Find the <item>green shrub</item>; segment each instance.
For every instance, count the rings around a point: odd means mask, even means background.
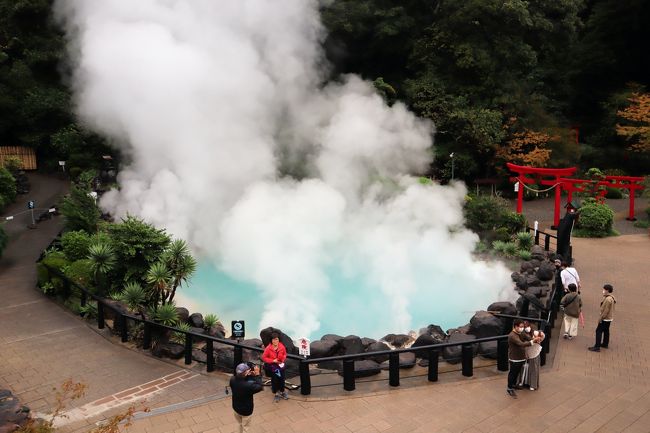
[[[4,167],[0,167],[0,195],[4,197],[5,201],[5,204],[11,203],[15,200],[17,192],[16,181],[12,174]]]
[[[469,197],[464,206],[464,211],[466,222],[466,226],[470,229],[478,232],[483,231],[492,230],[501,225],[501,216],[508,211],[508,205],[506,201],[497,197],[487,196],[480,196],[478,197]]]
[[[207,314],[204,318],[204,327],[206,328],[210,328],[214,326],[218,323],[219,319],[217,315],[210,313],[211,314]]]
[[[37,286],[41,288],[42,288],[44,284],[49,283],[50,279],[50,274],[48,270],[42,263],[38,263],[36,267],[37,277]]]
[[[70,261],[74,261],[87,258],[89,247],[91,243],[91,238],[89,234],[82,230],[75,231],[70,231],[63,234],[61,238],[61,245],[66,256]]]
[[[83,170],[79,167],[71,167],[68,171],[68,173],[70,177],[72,180],[76,180],[82,172]]]
[[[480,254],[488,251],[489,248],[485,242],[481,241],[479,241],[475,246],[474,251],[475,253]]]
[[[525,260],[523,261],[528,261],[532,259],[532,255],[531,251],[527,250],[519,250],[517,253],[520,259]]]
[[[514,257],[516,256],[518,251],[516,242],[506,242],[503,247],[503,252],[506,256],[510,257]]]
[[[46,254],[42,261],[43,264],[55,269],[63,273],[63,268],[70,264],[65,255],[62,251],[51,251]]]
[[[170,304],[159,305],[153,312],[153,317],[154,321],[158,322],[167,326],[175,326],[179,321],[179,316],[175,306],[176,305]]]
[[[501,241],[506,242],[510,241],[511,237],[511,233],[509,231],[506,227],[499,227],[494,230],[492,238],[493,237],[494,240],[498,240]]]
[[[499,253],[503,253],[505,249],[507,242],[497,240],[492,242],[492,249],[497,252]]]
[[[589,237],[603,237],[612,235],[613,231],[612,228],[613,226],[614,212],[608,205],[599,203],[593,200],[588,200],[581,208],[580,215],[577,226],[580,230],[580,233]]]
[[[45,295],[52,296],[56,295],[56,289],[53,284],[49,281],[47,282],[46,282],[41,286],[40,287],[42,291]]]
[[[96,318],[98,314],[98,310],[96,301],[90,301],[84,306],[80,306],[79,312],[86,318]]]
[[[8,243],[8,235],[7,235],[3,225],[1,223],[0,226],[0,257],[2,257],[4,251]],[[2,207],[0,203],[0,212],[2,209]]]
[[[530,250],[532,247],[534,240],[533,236],[531,233],[527,232],[519,232],[516,234],[516,238],[517,244],[520,250]]]
[[[84,258],[73,262],[64,268],[64,274],[72,281],[92,291],[94,287],[93,282],[92,261],[86,258]]]
[[[9,203],[5,198],[4,196],[0,194],[0,212],[4,210],[5,208]]]
[[[170,339],[173,342],[180,344],[184,344],[185,342],[185,334],[182,332],[173,332]],[[180,323],[176,325],[176,328],[180,330],[181,331],[190,331],[190,325],[186,323]]]
[[[122,297],[122,301],[126,303],[132,311],[137,311],[139,307],[145,303],[147,295],[145,290],[136,282],[130,282],[125,285],[123,290],[121,293]]]
[[[623,191],[617,188],[609,188],[609,187],[605,190],[607,191],[605,197],[608,199],[622,199],[623,197]]]
[[[650,220],[637,220],[639,221],[635,221],[633,225],[638,228],[650,228]]]
[[[526,220],[524,215],[511,211],[506,211],[500,215],[499,226],[507,229],[508,233],[512,235],[522,231],[526,228]]]
[[[646,215],[648,220],[650,220],[650,206],[646,208],[645,211]]]

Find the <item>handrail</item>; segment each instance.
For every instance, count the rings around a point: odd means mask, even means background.
[[[343,361],[344,390],[350,391],[355,389],[354,361],[379,356],[389,356],[389,386],[399,386],[399,354],[408,352],[419,353],[427,351],[429,356],[427,380],[434,382],[438,380],[438,358],[444,348],[461,346],[462,375],[469,377],[473,376],[473,345],[480,343],[493,341],[497,341],[497,370],[508,371],[507,349],[507,334],[459,342],[451,342],[398,349],[316,358],[307,358],[293,354],[287,354],[287,358],[299,361],[299,370],[301,394],[308,396],[311,392],[311,378],[308,365],[330,361]],[[86,305],[89,298],[98,302],[98,328],[104,329],[104,308],[108,308],[114,312],[120,328],[121,340],[126,343],[128,339],[127,319],[144,324],[143,349],[150,349],[152,329],[163,329],[185,335],[185,365],[192,363],[192,343],[195,338],[206,340],[207,372],[214,371],[215,365],[213,346],[215,342],[232,346],[234,351],[233,368],[242,362],[244,349],[263,353],[263,348],[245,345],[240,342],[191,331],[182,330],[121,311],[106,301],[106,299],[92,293],[86,288],[74,281],[58,270],[46,264],[41,263],[50,271],[81,291],[81,306]],[[497,313],[491,314],[506,319],[519,319],[540,322],[540,329],[544,328],[547,337],[544,341],[540,362],[543,366],[549,349],[549,340],[555,313],[554,308],[550,308],[546,319],[508,315]],[[555,296],[555,287],[550,296]]]

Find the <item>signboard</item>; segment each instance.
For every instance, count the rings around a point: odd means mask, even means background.
[[[237,338],[241,338],[243,339],[245,335],[245,322],[242,320],[236,320],[238,321],[233,320],[231,323],[231,331],[232,337]]]
[[[306,338],[302,338],[298,339],[298,345],[299,355],[304,356],[310,356],[310,340]]]
[[[31,201],[28,201],[27,208],[30,209],[34,209],[35,203],[33,200],[29,200]]]
[[[515,182],[514,187],[514,192],[518,192],[519,190],[519,182]]]

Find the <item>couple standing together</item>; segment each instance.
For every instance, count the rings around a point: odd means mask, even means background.
[[[543,332],[535,330],[533,331],[529,323],[518,318],[514,323],[513,329],[508,336],[508,348],[509,368],[507,388],[507,394],[514,398],[518,398],[515,389],[522,389],[525,384],[533,391],[537,389],[539,385],[540,355],[542,350],[541,343],[545,337]]]

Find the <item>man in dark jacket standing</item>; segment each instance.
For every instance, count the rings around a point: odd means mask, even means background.
[[[525,348],[541,341],[542,340],[538,337],[532,339],[528,334],[524,332],[524,324],[522,320],[515,319],[513,329],[508,336],[508,348],[509,368],[507,388],[507,394],[516,399],[515,385],[519,374],[526,360],[526,355]]]
[[[235,415],[240,427],[238,432],[242,433],[247,432],[251,421],[254,407],[254,394],[262,391],[263,387],[259,367],[255,365],[253,369],[247,363],[241,363],[235,368],[235,373],[230,380],[230,385],[232,392],[232,405]]]

